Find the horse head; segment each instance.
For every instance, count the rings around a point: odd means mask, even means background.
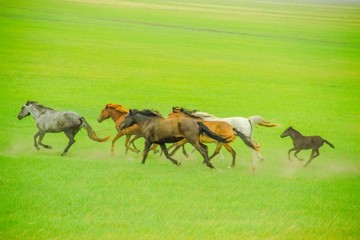
[[[29,110],[27,109],[25,105],[21,108],[21,109],[17,117],[18,117],[19,121],[20,120],[30,115],[31,114]]]
[[[31,115],[31,111],[29,109],[30,106],[34,104],[37,104],[37,102],[28,100],[23,106],[20,111],[17,117],[18,117],[19,121],[20,120],[30,115]]]
[[[110,114],[108,110],[108,106],[109,104],[105,106],[105,107],[101,112],[97,120],[99,123],[100,123],[105,120],[109,118],[110,118]]]
[[[295,133],[297,133],[301,134],[292,127],[294,126],[291,126],[287,128],[280,136],[282,138],[289,136],[291,136]]]
[[[137,123],[135,121],[134,115],[139,112],[137,109],[130,109],[128,113],[125,117],[121,124],[120,125],[120,130],[122,130],[131,126]]]

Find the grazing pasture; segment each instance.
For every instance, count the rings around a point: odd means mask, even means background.
[[[360,5],[358,1],[286,0],[223,0],[136,1],[98,0],[0,1],[0,81],[1,85],[0,172],[0,239],[358,239],[360,235],[360,164],[359,159],[360,123]],[[207,112],[220,117],[259,115],[282,126],[274,128],[255,128],[253,137],[262,147],[263,162],[258,163],[254,173],[248,148],[238,139],[232,146],[238,154],[236,168],[228,169],[231,155],[223,150],[224,160],[217,156],[211,161],[216,169],[211,170],[201,165],[202,157],[196,152],[186,159],[179,150],[175,157],[183,165],[177,168],[162,156],[149,153],[146,165],[140,164],[141,154],[130,152],[125,155],[124,137],[116,141],[116,151],[111,155],[111,142],[99,143],[89,140],[86,131],[78,131],[76,142],[66,156],[60,156],[69,139],[59,134],[47,134],[43,140],[53,148],[36,150],[33,145],[33,136],[37,129],[31,117],[19,121],[16,116],[27,100],[37,101],[58,111],[74,111],[87,120],[99,136],[117,136],[113,121],[96,122],[99,113],[107,103],[122,104],[127,108],[154,109],[166,115],[175,105]],[[286,155],[290,144],[279,136],[289,125],[305,133],[315,133],[332,142],[337,149],[321,148],[321,156],[304,169],[301,162],[289,162]],[[142,150],[144,141],[139,139],[135,144]],[[308,158],[308,152],[303,151],[298,156]],[[210,153],[216,146],[209,145]]]

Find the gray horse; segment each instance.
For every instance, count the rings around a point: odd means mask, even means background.
[[[46,132],[53,133],[64,132],[67,137],[69,138],[69,142],[61,156],[65,156],[69,149],[75,142],[74,138],[75,136],[81,128],[85,128],[89,137],[93,140],[98,142],[102,142],[106,141],[110,137],[103,138],[99,138],[87,122],[84,117],[80,117],[77,113],[68,111],[56,111],[52,109],[39,104],[33,101],[28,101],[22,108],[18,115],[18,119],[20,120],[30,115],[34,118],[37,126],[39,130],[34,136],[34,145],[37,150],[40,149],[39,145],[45,148],[52,149],[50,145],[43,144],[42,140]]]

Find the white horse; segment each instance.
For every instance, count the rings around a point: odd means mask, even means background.
[[[278,124],[266,121],[262,117],[257,115],[255,116],[251,116],[247,118],[241,117],[231,117],[223,118],[217,117],[208,113],[195,110],[187,110],[183,108],[175,107],[174,106],[173,111],[177,111],[175,110],[186,112],[192,116],[196,118],[200,118],[209,121],[225,121],[238,131],[242,133],[256,146],[261,147],[252,139],[253,126],[256,125],[267,127],[274,127],[278,126]],[[262,161],[265,158],[261,154],[259,150],[255,150],[250,147],[252,154],[253,158],[252,165],[253,170],[255,170],[255,167],[258,160]]]

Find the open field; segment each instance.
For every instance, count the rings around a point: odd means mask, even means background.
[[[360,239],[360,197],[360,109],[360,4],[356,1],[287,0],[251,1],[215,0],[143,1],[90,0],[0,1],[0,81],[1,85],[0,174],[0,239]],[[33,136],[37,130],[33,119],[29,117],[19,121],[16,117],[21,107],[29,99],[59,110],[73,110],[84,116],[100,136],[116,135],[114,124],[110,119],[100,124],[95,121],[106,103],[119,103],[129,108],[149,108],[159,110],[165,117],[174,105],[204,111],[223,117],[259,115],[283,125],[272,129],[260,127],[254,129],[254,139],[261,144],[265,161],[259,163],[255,172],[251,172],[251,153],[239,139],[233,145],[237,153],[237,167],[229,170],[231,156],[223,149],[224,159],[218,157],[213,160],[216,170],[210,170],[201,163],[201,157],[195,152],[188,160],[179,152],[175,157],[182,162],[182,167],[176,167],[162,156],[150,154],[145,165],[139,164],[141,156],[133,153],[124,154],[124,137],[117,142],[115,155],[110,154],[110,142],[98,143],[89,140],[84,130],[78,133],[75,143],[66,157],[59,156],[68,142],[64,134],[47,134],[43,141],[53,146],[52,150],[42,149],[38,152],[33,146]],[[287,151],[293,146],[289,138],[281,139],[280,134],[290,124],[305,135],[320,135],[334,144],[335,149],[325,146],[319,150],[321,155],[304,170],[302,162],[287,161]],[[307,151],[299,154],[305,159],[311,154]],[[138,149],[143,147],[143,140],[137,140]]]

